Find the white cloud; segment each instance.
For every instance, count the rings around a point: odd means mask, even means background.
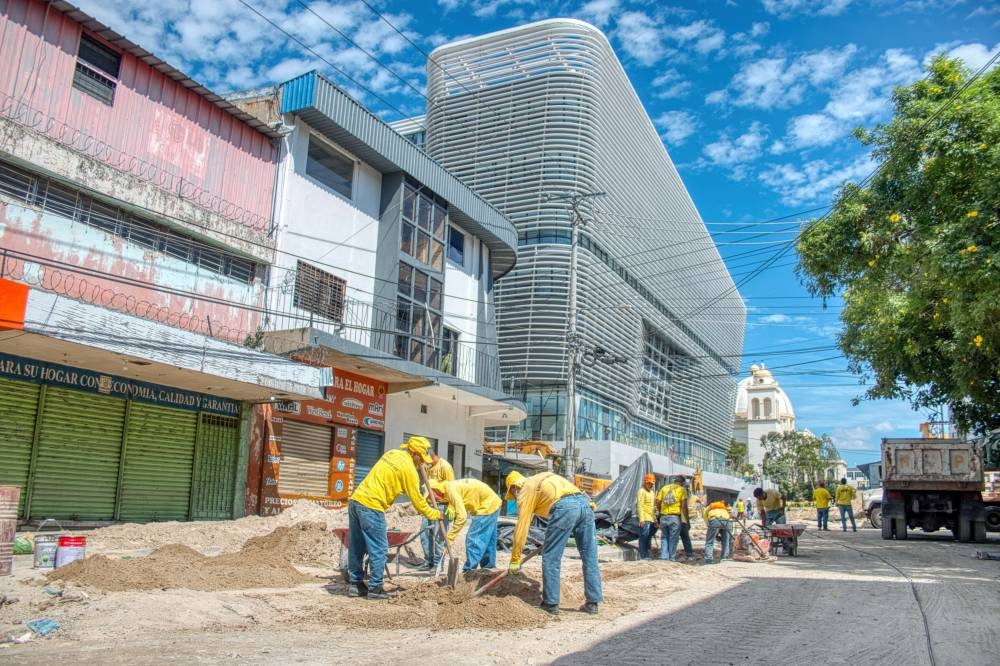
[[[852,0],[825,0],[821,1],[813,0],[762,0],[764,11],[784,19],[799,15],[810,15],[833,16],[840,14],[851,4]]]
[[[794,145],[799,148],[828,145],[832,143],[843,135],[843,130],[840,124],[832,118],[824,114],[807,114],[789,120],[788,134],[789,138]]]
[[[684,111],[667,111],[658,116],[653,122],[661,131],[661,138],[670,145],[677,146],[682,144],[698,130],[698,122],[693,115]]]
[[[835,80],[842,74],[857,51],[857,47],[851,43],[839,49],[827,49],[803,54],[790,61],[785,57],[768,57],[745,63],[731,81],[725,93],[706,100],[709,104],[727,100],[737,106],[745,106],[768,109],[785,107],[800,103],[810,86],[817,87]]]
[[[790,317],[786,315],[782,314],[773,314],[762,317],[759,321],[759,323],[771,324],[780,323],[785,323],[790,321]]]
[[[579,9],[578,14],[585,19],[602,28],[607,25],[611,17],[618,8],[619,4],[619,0],[590,0]]]
[[[636,60],[645,65],[651,65],[659,61],[665,52],[660,29],[655,21],[643,12],[630,11],[623,14],[618,19],[615,33],[623,51]]]
[[[760,172],[759,179],[777,193],[783,203],[789,206],[797,206],[830,200],[834,191],[847,181],[860,182],[872,172],[874,165],[865,154],[846,164],[832,164],[823,159],[802,163],[801,165],[789,164],[770,165]]]
[[[926,64],[933,56],[943,52],[949,57],[961,59],[967,66],[974,71],[981,69],[1000,48],[1000,43],[996,44],[991,48],[981,43],[958,43],[953,42],[949,43],[936,45],[923,59]]]
[[[686,25],[668,26],[664,31],[665,36],[675,41],[680,45],[692,48],[701,55],[706,55],[721,48],[725,41],[725,32],[713,25],[710,21],[698,20]]]
[[[704,160],[709,164],[730,169],[732,178],[739,180],[746,175],[745,165],[761,156],[763,147],[767,136],[766,127],[759,122],[753,122],[746,132],[732,140],[727,134],[721,135],[717,141],[708,144],[703,147]]]
[[[654,96],[660,99],[673,99],[683,97],[689,92],[692,87],[692,83],[688,80],[684,80],[682,75],[675,69],[667,69],[653,79],[650,86]]]

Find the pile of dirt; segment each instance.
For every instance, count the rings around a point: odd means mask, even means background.
[[[279,515],[266,517],[251,516],[229,521],[200,521],[182,522],[174,521],[142,524],[126,523],[97,529],[85,534],[88,538],[89,552],[101,553],[155,549],[170,544],[181,543],[205,554],[231,553],[238,552],[249,539],[270,534],[279,528],[295,526],[301,523],[321,523],[327,531],[348,527],[347,509],[329,509],[302,499],[290,505]],[[410,503],[393,505],[386,513],[387,528],[403,531],[414,531],[420,528],[421,519]]]
[[[146,557],[127,560],[95,555],[75,562],[47,574],[46,579],[72,582],[111,592],[181,588],[200,591],[208,591],[259,588],[290,587],[307,582],[313,579],[301,573],[280,555],[254,548],[244,552],[208,557],[184,545],[172,544],[158,549]]]
[[[341,554],[344,549],[340,542],[327,528],[323,523],[310,521],[277,528],[269,534],[250,538],[242,548],[242,553],[261,553],[280,557],[292,563],[322,567],[335,566],[339,564]]]

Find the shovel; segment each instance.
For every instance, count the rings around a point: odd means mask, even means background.
[[[448,565],[447,584],[452,589],[457,588],[459,561],[453,557],[447,537],[443,519],[437,520],[438,529],[444,544],[448,559]],[[431,507],[435,505],[432,491],[430,487],[426,471],[422,463],[419,468],[423,482],[427,491],[427,499]],[[431,550],[434,548],[432,539]]]
[[[506,569],[479,588],[474,592],[473,597],[478,597],[495,586],[509,575],[509,569]],[[522,565],[542,551],[540,547],[523,558],[521,563]]]

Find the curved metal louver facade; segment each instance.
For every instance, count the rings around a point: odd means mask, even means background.
[[[584,349],[602,348],[619,359],[619,363],[581,366],[578,386],[621,406],[631,420],[693,437],[716,450],[727,448],[732,432],[732,409],[744,333],[745,306],[717,250],[645,110],[603,33],[580,20],[554,19],[446,45],[434,50],[428,70],[427,152],[514,222],[519,234],[518,264],[497,286],[501,364],[506,387],[515,392],[565,382],[568,301],[569,235],[574,213],[568,200],[552,200],[552,194],[604,192],[607,196],[586,201],[579,254],[579,331]],[[645,368],[649,332],[680,359],[671,372],[669,398],[646,399],[651,385],[666,380]]]

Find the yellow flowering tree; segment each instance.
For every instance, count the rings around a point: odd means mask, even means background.
[[[882,167],[864,184],[845,184],[838,193],[831,213],[810,223],[799,241],[799,274],[812,294],[825,298],[851,293],[843,302],[839,343],[854,372],[871,384],[863,398],[905,398],[918,408],[949,405],[957,422],[972,433],[1000,427],[1000,119],[1000,68],[976,78],[958,61],[939,56],[930,63],[925,79],[894,91],[894,118],[887,124],[854,133]]]

